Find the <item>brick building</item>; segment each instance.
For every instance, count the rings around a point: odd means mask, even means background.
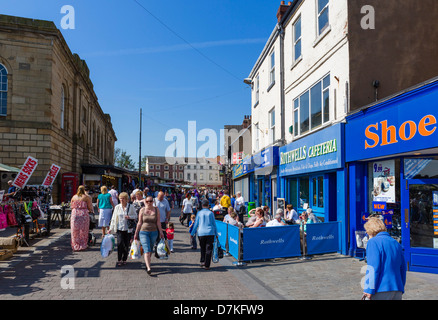
[[[146,165],[146,172],[148,175],[166,179],[171,179],[177,181],[184,181],[184,169],[185,163],[180,164],[176,163],[174,164],[170,164],[166,161],[166,157],[162,156],[147,156]]]
[[[86,62],[77,55],[72,53],[61,33],[52,22],[9,16],[0,14],[0,163],[11,166],[20,167],[29,155],[38,159],[39,164],[29,184],[41,184],[52,163],[59,165],[62,169],[54,185],[54,201],[58,201],[60,193],[61,174],[65,172],[74,172],[82,175],[82,164],[113,165],[114,145],[117,139],[109,115],[103,112],[93,88]]]

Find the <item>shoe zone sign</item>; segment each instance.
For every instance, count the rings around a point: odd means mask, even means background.
[[[438,99],[438,82],[424,86],[372,107],[359,112],[347,118],[348,123],[346,127],[347,162],[397,154],[438,147],[438,114],[436,106]]]
[[[302,174],[313,172],[338,169],[344,167],[343,144],[343,136],[344,124],[337,124],[312,134],[296,141],[286,146],[280,148],[280,175],[283,176]]]

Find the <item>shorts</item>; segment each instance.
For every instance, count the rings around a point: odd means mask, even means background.
[[[112,209],[99,209],[99,214],[98,227],[106,227],[110,226],[112,215]]]
[[[158,231],[140,231],[139,233],[139,237],[144,253],[153,252],[153,248],[158,236]]]

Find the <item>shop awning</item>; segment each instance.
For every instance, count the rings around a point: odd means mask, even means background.
[[[164,184],[158,184],[158,186],[165,187],[169,187],[174,188],[175,186],[174,185]]]
[[[20,172],[20,169],[13,167],[5,165],[0,163],[0,171],[3,172],[16,172],[16,173]]]

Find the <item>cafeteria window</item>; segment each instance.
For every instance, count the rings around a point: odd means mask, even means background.
[[[324,208],[324,176],[314,176],[312,177],[306,176],[301,178],[293,179],[289,179],[288,190],[289,188],[289,194],[288,203],[292,204],[296,208],[304,210],[304,205],[306,204],[315,211],[319,211]]]

